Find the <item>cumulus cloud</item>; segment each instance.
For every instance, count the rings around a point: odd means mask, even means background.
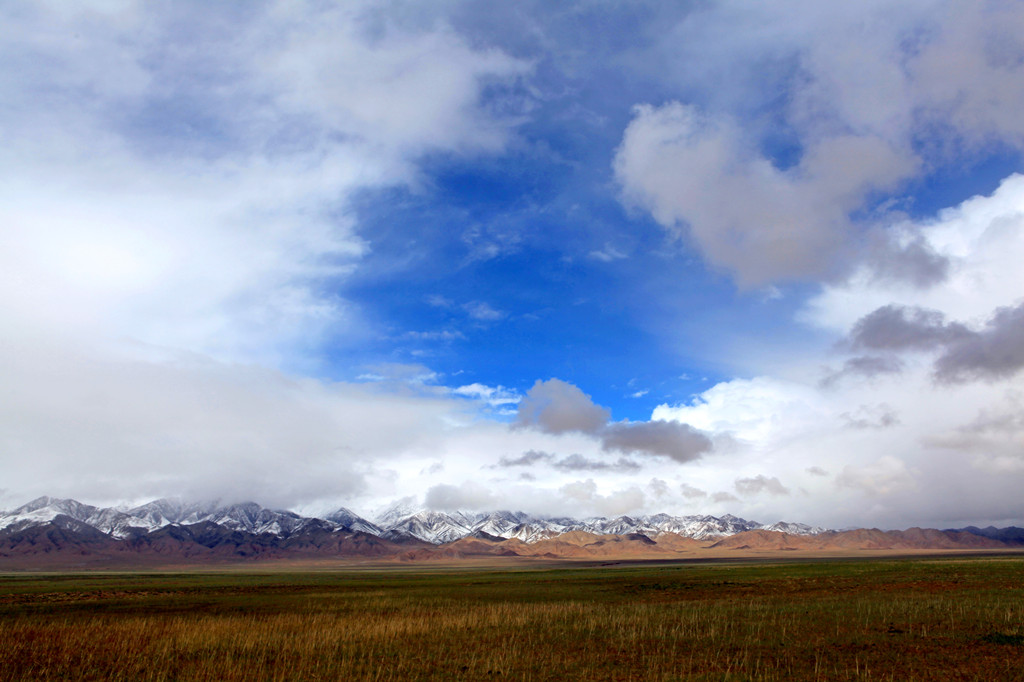
[[[180,30],[182,9],[130,2],[118,6],[82,5],[70,10],[43,4],[6,6],[0,59],[19,66],[0,81],[4,168],[18,168],[2,185],[0,218],[9,228],[2,235],[0,306],[11,323],[84,336],[125,337],[236,360],[295,366],[329,337],[339,339],[361,324],[353,308],[323,285],[347,277],[366,250],[345,210],[346,199],[358,190],[415,181],[417,157],[428,152],[467,153],[501,149],[517,121],[482,104],[483,89],[513,83],[529,66],[496,50],[476,50],[445,26],[417,27],[375,21],[371,5],[356,2],[336,8],[274,3],[252,12],[214,6],[189,15],[187,36]]]
[[[668,496],[669,492],[669,484],[664,480],[656,478],[652,478],[648,484],[648,488],[654,497],[659,498],[664,498]]]
[[[803,276],[822,277],[832,274],[849,226],[847,214],[855,208],[863,190],[886,188],[912,170],[913,162],[878,138],[849,136],[822,143],[819,150],[806,156],[803,167],[788,171],[780,170],[751,150],[751,141],[744,140],[738,123],[716,120],[698,109],[675,102],[658,107],[638,105],[615,158],[615,171],[629,201],[649,210],[658,222],[674,232],[690,234],[710,261],[733,272],[743,286],[757,286],[776,280]],[[851,169],[846,177],[831,170],[838,167]]]
[[[712,440],[705,434],[687,424],[661,420],[608,423],[611,411],[597,405],[576,386],[557,379],[536,382],[520,403],[518,425],[533,426],[547,433],[557,434],[575,432],[591,435],[600,439],[602,450],[634,454],[660,455],[679,462],[690,462],[713,450]]]
[[[951,265],[949,258],[940,254],[926,241],[918,235],[909,238],[905,245],[894,239],[887,240],[883,245],[873,249],[869,258],[875,277],[895,283],[909,283],[922,289],[939,284],[948,277]]]
[[[282,106],[304,116],[312,115],[333,128],[383,150],[418,153],[432,149],[499,149],[505,142],[509,123],[480,105],[481,86],[524,74],[530,67],[496,49],[474,50],[461,36],[443,25],[424,31],[375,15],[370,4],[356,3],[312,9],[308,5],[276,6],[272,12],[274,23],[262,37],[273,47],[265,57],[256,61],[272,81]]]
[[[937,252],[950,259],[952,264],[948,279],[943,285],[926,290],[879,281],[866,266],[847,281],[826,285],[820,294],[811,298],[801,317],[806,323],[842,334],[848,334],[859,320],[888,307],[903,317],[902,323],[924,323],[925,329],[934,333],[929,324],[939,325],[940,336],[949,332],[944,328],[953,320],[975,329],[998,307],[1016,306],[1020,303],[1019,266],[1024,254],[1024,176],[1012,175],[1004,180],[992,195],[974,197],[955,207],[944,209],[936,217],[906,226],[906,230],[920,235]],[[923,317],[915,316],[917,310],[923,311]]]
[[[510,95],[531,65],[501,51],[472,44],[442,22],[421,25],[392,21],[369,2],[336,6],[270,2],[257,8],[160,6],[132,1],[62,6],[19,2],[0,8],[0,59],[11,66],[0,79],[0,168],[0,308],[7,347],[18,362],[3,363],[5,480],[21,494],[37,492],[114,500],[147,495],[247,496],[274,505],[303,504],[322,496],[353,498],[389,489],[397,477],[388,459],[433,446],[444,430],[465,419],[466,401],[445,399],[427,368],[377,367],[367,370],[372,385],[302,379],[320,369],[325,343],[340,355],[371,326],[339,291],[368,252],[349,203],[359,191],[420,183],[418,164],[425,154],[466,155],[501,151],[522,119]]]
[[[956,323],[945,324],[943,312],[915,307],[891,305],[882,307],[865,316],[856,323],[850,333],[850,344],[855,349],[884,350],[928,350],[943,346],[971,335],[970,331],[964,326]]]
[[[1024,262],[1024,176],[1010,176],[992,196],[976,197],[926,220],[901,220],[898,190],[940,168],[971,166],[980,151],[1024,146],[1024,10],[1019,4],[983,1],[711,3],[657,27],[631,68],[656,65],[660,99],[634,108],[613,162],[624,200],[640,207],[747,288],[795,277],[824,282],[799,315],[812,334],[847,339],[852,357],[823,382],[820,367],[838,362],[834,353],[778,353],[771,363],[755,357],[743,377],[719,383],[690,401],[656,407],[650,422],[617,422],[578,387],[556,379],[537,383],[517,408],[517,429],[480,415],[515,406],[516,391],[477,383],[448,388],[431,368],[399,364],[367,368],[361,383],[307,380],[328,346],[335,361],[374,324],[343,292],[372,249],[351,199],[367,189],[427,186],[419,161],[506,150],[522,120],[530,62],[455,29],[436,12],[394,12],[361,0],[340,6],[270,2],[257,8],[160,6],[128,3],[14,3],[0,8],[0,100],[0,224],[0,316],[4,321],[0,431],[5,491],[94,496],[94,501],[174,493],[208,496],[243,494],[280,507],[324,498],[379,499],[425,490],[438,508],[501,505],[570,513],[619,513],[667,503],[740,505],[742,513],[838,523],[944,519],[953,499],[959,513],[1019,521],[1021,412],[1012,391],[1023,365],[1020,263]],[[434,296],[423,300],[457,319],[489,323],[508,315],[490,303]],[[601,234],[583,248],[594,260],[624,265],[640,244]],[[809,495],[772,495],[769,482],[799,480]],[[460,341],[459,331],[408,332],[413,341]],[[713,440],[720,456],[683,469],[677,464],[708,453]],[[489,238],[476,252],[490,257],[502,250]],[[484,470],[495,479],[458,484]]]
[[[845,377],[864,377],[869,378],[889,374],[897,374],[903,370],[905,364],[896,356],[858,356],[846,360],[842,368],[827,375],[820,382],[820,386],[826,388],[834,386]]]
[[[553,378],[546,381],[538,380],[519,403],[518,423],[523,426],[533,426],[547,433],[558,434],[569,432],[596,433],[604,427],[610,417],[610,410],[594,404],[589,396],[576,386],[558,379]]]
[[[529,466],[539,462],[550,462],[556,457],[550,453],[530,450],[517,457],[512,457],[504,456],[499,459],[498,466],[503,467],[512,467]]]
[[[978,378],[985,379],[997,379],[1012,376],[1024,368],[1024,303],[1014,307],[1003,307],[998,309],[980,332],[970,334],[947,345],[946,350],[935,362],[935,374],[939,380],[949,382],[965,381]]]
[[[915,307],[891,305],[884,306],[861,318],[850,331],[849,342],[854,349],[910,351],[942,350],[935,362],[935,376],[942,382],[961,382],[973,379],[996,379],[1013,375],[1024,366],[1024,303],[1016,306],[998,308],[980,331],[973,331],[963,324],[955,322],[946,323],[943,312]],[[849,373],[848,368],[858,371],[863,368],[876,374],[888,368],[871,358],[856,358],[848,361],[843,371],[827,380]]]
[[[616,516],[633,512],[643,508],[645,501],[644,493],[640,488],[635,486],[614,490],[605,494],[601,493],[593,479],[588,479],[583,481],[575,481],[560,487],[559,493],[583,508],[589,508],[601,515],[608,516]]]
[[[861,466],[847,465],[836,478],[836,486],[859,489],[871,497],[887,496],[904,492],[914,487],[914,477],[903,460],[887,455]]]
[[[737,492],[742,495],[756,495],[764,492],[773,495],[789,495],[790,491],[781,483],[777,477],[768,477],[762,474],[754,477],[736,479],[734,486]]]
[[[608,470],[619,471],[635,471],[642,468],[639,464],[631,460],[624,458],[620,458],[614,462],[608,462],[597,460],[587,458],[579,454],[572,454],[553,463],[554,468],[564,471],[604,471]]]
[[[956,427],[925,436],[922,441],[927,445],[957,452],[969,457],[982,469],[996,473],[1014,474],[1024,470],[1024,403],[1018,393],[1011,393],[1003,405],[982,409],[974,419]]]
[[[502,456],[496,466],[504,468],[530,466],[540,463],[546,463],[556,470],[565,472],[586,471],[637,471],[642,468],[640,464],[626,458],[620,458],[615,461],[606,461],[586,457],[578,453],[571,454],[561,458],[547,452],[541,452],[530,450],[517,457]]]
[[[706,498],[709,495],[706,491],[691,485],[684,483],[680,485],[680,491],[684,498],[691,500]]]
[[[0,445],[5,453],[5,480],[13,482],[19,494],[92,495],[93,499],[118,500],[173,494],[200,498],[243,497],[282,507],[310,503],[320,499],[355,498],[389,486],[387,452],[396,456],[441,433],[446,420],[459,416],[458,403],[415,392],[397,393],[377,384],[330,383],[291,377],[278,371],[251,366],[221,363],[191,354],[173,355],[155,363],[151,348],[117,349],[104,353],[40,345],[10,345],[0,362],[6,389],[0,397]]]
[[[948,257],[914,235],[884,227],[884,210],[876,209],[878,197],[885,197],[933,167],[970,154],[993,139],[1019,149],[1024,146],[1024,127],[1016,113],[1024,103],[1024,41],[1018,28],[1024,24],[1024,9],[1014,3],[925,1],[898,5],[872,1],[843,7],[802,2],[781,2],[752,8],[740,2],[719,2],[690,14],[666,34],[655,52],[660,69],[679,64],[689,96],[701,104],[637,105],[615,159],[615,171],[627,201],[646,210],[671,233],[690,238],[712,264],[731,272],[742,286],[755,286],[781,279],[802,278],[834,279],[845,275],[853,265],[864,262],[874,278],[921,288],[941,283],[952,272]],[[782,104],[778,92],[788,93]]]
[[[946,518],[948,505],[937,491],[952,486],[969,488],[993,484],[988,475],[976,467],[973,458],[946,457],[920,441],[924,435],[940,431],[960,421],[964,405],[979,399],[972,384],[936,392],[928,367],[914,366],[901,375],[887,375],[866,381],[849,380],[833,388],[822,388],[809,377],[806,383],[763,377],[753,380],[734,380],[718,384],[687,405],[659,406],[654,415],[733,434],[736,446],[727,454],[729,466],[705,469],[698,490],[735,490],[742,498],[749,518],[798,516],[819,523],[844,525],[871,523],[897,527],[923,518]],[[758,488],[758,476],[786,481],[800,480],[802,495],[750,494]],[[748,488],[735,489],[736,471],[742,472],[739,478],[751,480]],[[1005,491],[989,506],[1002,509],[1010,492]],[[890,460],[878,461],[880,453],[889,453]],[[711,503],[730,503],[711,497]],[[878,403],[879,396],[885,396],[885,404]]]
[[[609,425],[603,432],[602,449],[629,453],[646,453],[663,455],[679,462],[687,462],[697,459],[712,449],[712,442],[707,436],[687,424],[655,420],[647,422],[620,422]]]
[[[870,428],[877,429],[883,429],[898,425],[900,421],[898,415],[889,405],[883,403],[876,405],[862,405],[852,412],[843,412],[840,417],[848,428],[864,429]]]
[[[491,491],[477,483],[466,482],[458,486],[447,484],[441,484],[431,487],[426,493],[424,499],[426,506],[431,509],[448,511],[465,510],[481,510],[493,508],[498,499]]]
[[[762,474],[800,483],[823,523],[901,525],[954,523],[968,515],[1011,523],[1022,480],[1018,397],[1017,325],[1021,307],[1020,263],[1024,261],[1024,178],[1012,175],[992,195],[976,197],[907,228],[927,241],[929,248],[949,259],[949,275],[942,284],[928,288],[878,279],[867,267],[846,281],[825,286],[799,314],[803,324],[843,342],[840,351],[857,353],[824,381],[820,379],[821,356],[811,353],[765,369],[759,377],[723,381],[686,403],[658,405],[651,418],[681,421],[709,433],[733,435],[734,447],[722,455],[746,478]],[[770,505],[782,518],[792,509],[804,519],[802,495],[780,496],[763,495],[744,500],[745,505]],[[716,475],[700,480],[699,489],[723,490],[735,480],[716,468]],[[820,352],[831,360],[838,346],[826,347]],[[951,505],[950,499],[971,501]]]

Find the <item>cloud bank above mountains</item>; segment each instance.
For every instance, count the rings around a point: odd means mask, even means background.
[[[360,511],[412,494],[438,508],[509,508],[578,515],[669,511],[786,519],[824,525],[954,526],[1024,521],[1017,499],[1024,476],[1024,204],[1024,120],[1024,8],[1006,2],[864,2],[849,7],[795,0],[762,6],[726,1],[683,7],[479,3],[264,3],[229,7],[187,3],[163,7],[129,2],[12,3],[0,10],[0,99],[0,316],[3,320],[0,385],[1,508],[46,493],[103,504],[172,495],[231,498],[305,510],[344,504]]]

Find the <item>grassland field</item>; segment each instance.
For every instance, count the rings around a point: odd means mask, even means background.
[[[68,679],[109,680],[985,680],[1024,680],[1024,559],[1017,557],[959,558],[761,563],[534,567],[529,569],[462,568],[237,572],[26,574],[0,575],[0,680]]]

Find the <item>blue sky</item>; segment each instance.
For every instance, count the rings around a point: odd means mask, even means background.
[[[341,503],[366,513],[403,496],[434,508],[515,508],[557,514],[724,513],[843,527],[1024,523],[1016,494],[1024,480],[1024,181],[1021,177],[1024,142],[1024,10],[1009,2],[741,3],[522,2],[177,3],[97,2],[8,3],[1,12],[0,143],[0,313],[5,321],[0,447],[6,471],[0,506],[14,506],[37,494],[65,495],[97,503],[138,501],[165,495],[242,499],[315,512]]]

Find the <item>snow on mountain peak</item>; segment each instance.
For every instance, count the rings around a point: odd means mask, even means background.
[[[171,525],[189,525],[210,522],[228,530],[287,537],[317,523],[334,530],[356,531],[392,539],[413,538],[436,544],[451,542],[474,534],[533,542],[571,531],[618,535],[639,534],[654,537],[662,533],[672,533],[697,539],[721,537],[748,530],[761,529],[800,535],[819,534],[827,529],[797,523],[781,522],[765,525],[728,514],[718,517],[705,515],[675,516],[663,513],[643,516],[596,517],[581,519],[536,516],[520,511],[465,512],[429,510],[415,504],[414,498],[405,498],[388,507],[373,523],[342,507],[321,517],[306,517],[290,511],[268,509],[252,501],[226,505],[217,502],[187,503],[177,499],[160,499],[129,509],[99,508],[69,499],[40,497],[9,512],[0,512],[0,529],[19,529],[51,522],[58,516],[64,515],[114,537],[124,538],[139,532],[149,532]]]

